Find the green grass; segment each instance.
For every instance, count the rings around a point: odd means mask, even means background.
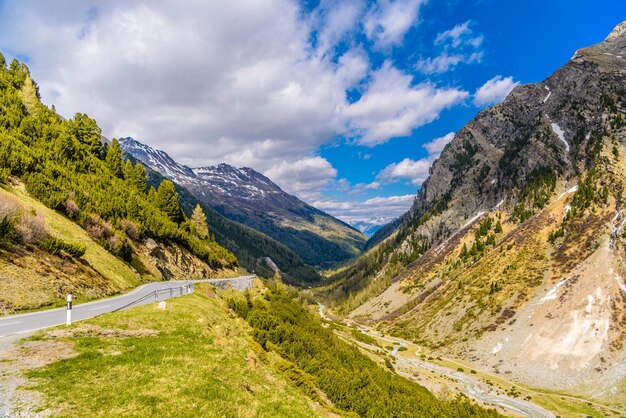
[[[153,304],[100,317],[86,322],[107,329],[149,329],[159,331],[159,336],[133,337],[127,338],[95,336],[79,336],[70,340],[79,354],[75,357],[60,361],[28,373],[28,377],[34,380],[34,389],[43,392],[55,416],[187,416],[192,417],[223,416],[227,417],[244,416],[274,417],[279,416],[313,416],[317,414],[310,406],[311,401],[286,382],[278,372],[272,370],[267,360],[249,360],[264,357],[262,350],[254,350],[254,343],[248,338],[249,326],[242,320],[233,318],[221,300],[207,294],[209,287],[204,285],[196,287],[196,293],[169,301],[165,311],[157,310]]]
[[[378,345],[376,339],[354,328],[351,332],[353,338],[357,340],[358,341],[371,345]]]

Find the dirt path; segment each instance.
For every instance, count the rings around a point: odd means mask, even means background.
[[[69,354],[69,348],[65,346],[45,346],[39,342],[31,342],[22,346],[18,341],[20,337],[16,336],[0,340],[0,417],[10,417],[14,418],[21,417],[50,417],[50,411],[42,410],[42,403],[41,394],[24,388],[28,383],[23,375],[23,371],[48,363],[47,359],[52,357],[57,358]],[[28,359],[23,361],[24,350],[28,350]]]

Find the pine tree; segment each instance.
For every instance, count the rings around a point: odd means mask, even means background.
[[[69,129],[79,142],[86,144],[90,152],[100,158],[102,154],[102,142],[101,131],[96,121],[85,114],[80,113],[76,113],[73,120],[69,120]]]
[[[503,232],[503,229],[500,221],[498,219],[498,223],[497,221],[495,228],[495,233],[499,233]]]
[[[179,223],[183,221],[183,214],[179,204],[179,198],[174,185],[170,180],[163,180],[160,185],[156,193],[156,205],[164,212],[165,212],[172,221]]]
[[[154,187],[155,186],[151,186],[148,193],[148,198],[151,203],[156,203],[156,199],[157,193]]]
[[[126,203],[127,216],[131,219],[135,220],[139,220],[141,216],[141,208],[138,197],[134,192],[129,197]]]
[[[147,184],[146,173],[144,168],[142,164],[137,163],[134,167],[131,179],[131,182],[139,192],[144,193],[146,192]]]
[[[468,256],[468,251],[467,246],[464,242],[462,249],[460,253],[460,257],[463,259],[466,259]]]
[[[195,229],[197,236],[201,238],[206,238],[209,236],[209,232],[206,220],[206,215],[198,203],[193,212],[191,217],[191,221]]]
[[[112,142],[107,151],[106,159],[106,163],[109,168],[114,175],[119,178],[123,178],[123,166],[122,159],[123,153],[121,148],[117,139],[113,139]]]
[[[132,164],[130,160],[127,160],[125,164],[123,166],[123,178],[128,181],[131,181],[132,177],[133,177],[134,169]]]

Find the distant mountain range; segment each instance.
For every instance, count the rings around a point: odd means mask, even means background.
[[[287,246],[302,258],[309,265],[324,268],[358,255],[365,246],[366,238],[363,234],[349,225],[307,204],[296,197],[285,192],[264,175],[250,168],[236,168],[227,164],[197,168],[191,168],[177,162],[166,153],[152,148],[128,136],[119,140],[124,151],[147,166],[185,188],[198,200],[229,219],[250,227],[271,237]]]
[[[377,232],[380,228],[389,223],[393,221],[396,218],[386,217],[373,217],[366,220],[352,222],[351,225],[362,233],[369,238]]]

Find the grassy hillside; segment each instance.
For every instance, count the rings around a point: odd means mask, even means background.
[[[406,416],[475,417],[500,415],[460,400],[440,401],[421,386],[387,370],[338,337],[281,288],[264,288],[258,281],[253,292],[243,294],[230,291],[215,293],[209,285],[197,286],[194,294],[167,301],[166,309],[158,309],[155,304],[106,315],[74,325],[42,332],[25,342],[17,355],[34,365],[36,357],[46,350],[62,354],[47,365],[27,372],[31,389],[43,394],[45,405],[56,416],[217,416],[303,417],[316,416]],[[247,318],[247,323],[229,310],[229,306]]]
[[[47,404],[55,416],[109,417],[114,416],[149,416],[212,417],[231,416],[288,417],[323,416],[326,410],[303,394],[271,365],[278,360],[276,354],[266,353],[248,337],[249,326],[229,314],[226,304],[206,285],[196,287],[196,293],[168,301],[166,310],[159,310],[150,305],[104,316],[71,327],[48,332],[37,338],[39,344],[65,344],[71,346],[76,355],[71,358],[58,361],[27,374],[34,382],[33,389],[44,393]]]
[[[81,258],[102,276],[106,278],[112,286],[121,289],[132,287],[137,285],[139,281],[137,274],[132,271],[131,267],[96,243],[82,227],[59,213],[47,207],[26,193],[21,182],[17,184],[0,186],[0,199],[13,200],[24,206],[25,210],[39,214],[43,217],[51,235],[67,242],[84,246],[86,250]]]
[[[84,229],[60,214],[50,209],[26,193],[21,182],[11,186],[7,185],[0,187],[0,200],[5,212],[7,207],[16,208],[31,215],[40,222],[37,227],[43,229],[47,235],[66,243],[84,248],[84,255],[77,257],[66,253],[60,254],[52,254],[32,244],[13,242],[0,244],[0,311],[9,312],[46,306],[64,304],[65,293],[75,293],[81,301],[106,296],[135,286],[142,280],[125,262],[116,257],[94,241]]]

